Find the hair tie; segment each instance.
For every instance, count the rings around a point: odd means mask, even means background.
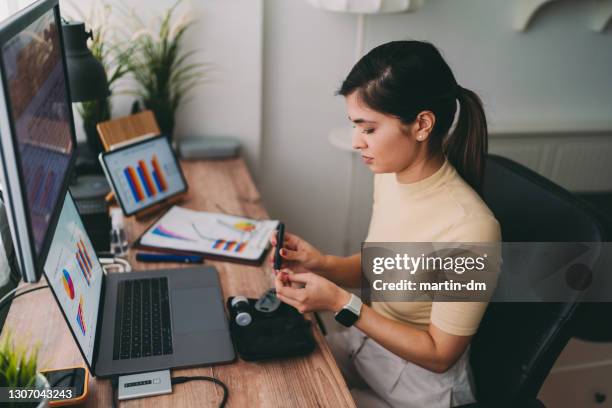
[[[462,93],[463,89],[459,84],[455,84],[454,91],[455,97],[459,97]]]
[[[437,102],[443,100],[454,100],[458,98],[463,92],[462,93],[463,88],[457,84],[456,84],[448,91],[447,91],[441,95],[431,97],[431,96],[426,98],[430,102]]]

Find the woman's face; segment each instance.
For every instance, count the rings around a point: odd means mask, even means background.
[[[357,92],[353,92],[346,97],[346,105],[349,118],[354,124],[354,129],[352,139],[352,147],[360,151],[362,159],[373,173],[399,173],[409,168],[423,152],[425,143],[417,140],[418,124],[408,125],[402,124],[398,118],[372,110],[362,101]]]

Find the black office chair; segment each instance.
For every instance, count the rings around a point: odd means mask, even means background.
[[[490,303],[471,345],[471,362],[476,388],[477,403],[468,405],[472,407],[544,407],[536,397],[551,368],[573,333],[573,320],[579,303],[570,301],[566,303]],[[484,200],[500,222],[503,240],[509,242],[599,242],[604,240],[604,230],[588,205],[557,185],[523,166],[506,158],[491,155],[488,157],[483,194]]]

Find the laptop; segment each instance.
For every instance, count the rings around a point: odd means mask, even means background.
[[[102,267],[95,254],[71,194],[68,192],[65,197],[43,270],[55,299],[78,346],[92,374],[102,377],[174,368],[230,362],[236,359],[224,310],[222,293],[217,271],[210,266],[175,269],[163,269],[140,272],[104,274]]]

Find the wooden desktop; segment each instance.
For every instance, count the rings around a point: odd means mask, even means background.
[[[323,335],[317,325],[313,324],[313,331],[317,344],[315,351],[308,356],[261,362],[248,362],[238,359],[234,363],[207,367],[173,370],[172,376],[212,376],[224,382],[230,391],[227,407],[355,407],[354,402]],[[181,165],[189,185],[189,192],[181,205],[198,210],[219,211],[256,218],[269,218],[243,159],[242,158],[214,161],[182,161]],[[10,329],[17,337],[40,343],[39,367],[58,368],[85,364],[49,289],[43,289],[15,299],[9,311],[3,332]],[[271,269],[266,262],[259,267],[230,263],[206,261],[217,268],[221,280],[224,298],[237,295],[258,297],[272,285]],[[167,406],[172,407],[217,407],[222,397],[222,389],[209,382],[194,381],[174,386],[172,394],[120,402],[121,407]],[[85,406],[111,407],[111,388],[109,379],[90,378],[89,393]],[[144,220],[131,217],[125,220],[129,242],[134,242],[155,218]],[[134,270],[143,269],[181,267],[177,264],[141,264],[135,260],[135,249],[130,249],[128,259]],[[43,277],[41,284],[46,284]]]

